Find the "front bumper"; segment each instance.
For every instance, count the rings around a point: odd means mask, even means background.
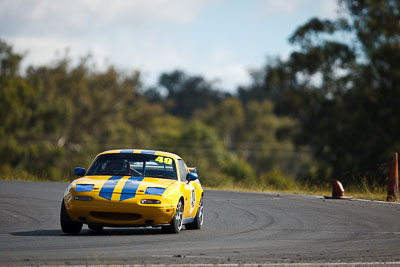
[[[107,226],[121,227],[126,226],[155,226],[168,224],[172,219],[175,212],[174,206],[169,203],[154,204],[148,205],[141,204],[139,201],[145,197],[140,197],[127,201],[106,201],[96,198],[91,201],[81,201],[71,198],[64,199],[67,212],[71,220],[78,222]]]

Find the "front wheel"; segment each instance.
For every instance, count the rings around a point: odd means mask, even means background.
[[[201,229],[202,226],[204,221],[204,212],[203,197],[201,197],[195,219],[192,223],[186,224],[185,223],[185,228],[188,229]]]
[[[60,215],[60,222],[62,231],[65,233],[73,235],[77,235],[81,231],[83,224],[81,223],[72,221],[69,217],[65,207],[64,200],[62,200]]]
[[[162,228],[163,232],[166,233],[179,233],[182,228],[183,222],[183,212],[184,208],[181,199],[178,203],[175,214],[172,220],[171,221],[169,226],[163,227]]]

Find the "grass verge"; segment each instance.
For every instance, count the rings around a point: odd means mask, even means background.
[[[308,186],[310,185],[302,186],[297,185],[293,188],[282,190],[273,188],[269,188],[251,187],[251,188],[240,186],[209,187],[205,186],[204,189],[219,190],[230,191],[253,192],[269,193],[280,194],[294,194],[305,195],[328,196],[332,196],[332,189],[327,187]],[[361,188],[352,186],[345,190],[345,196],[350,196],[357,199],[359,199],[385,201],[387,195],[386,191],[386,187]]]

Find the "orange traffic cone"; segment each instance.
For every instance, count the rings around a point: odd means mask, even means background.
[[[388,180],[387,195],[386,201],[397,201],[399,200],[398,193],[399,186],[398,171],[398,154],[397,151],[394,155],[394,160],[393,158],[392,166],[389,178]]]
[[[332,198],[339,199],[342,197],[344,197],[344,189],[341,183],[337,180],[333,180],[332,185]]]
[[[334,179],[332,182],[332,197],[325,196],[325,198],[334,199],[350,199],[353,197],[345,197],[344,194],[344,190],[343,186],[339,181]]]

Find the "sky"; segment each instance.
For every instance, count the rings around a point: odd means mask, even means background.
[[[13,46],[15,51],[26,54],[23,65],[46,65],[67,54],[75,62],[90,53],[99,71],[112,64],[124,72],[140,71],[145,85],[150,86],[155,85],[160,74],[180,69],[191,75],[203,75],[207,80],[215,82],[216,87],[222,90],[234,92],[238,86],[249,84],[251,79],[248,71],[263,67],[269,58],[277,57],[286,58],[296,48],[288,43],[288,39],[295,29],[313,17],[332,19],[337,17],[337,0],[106,0],[0,0],[0,38]]]

